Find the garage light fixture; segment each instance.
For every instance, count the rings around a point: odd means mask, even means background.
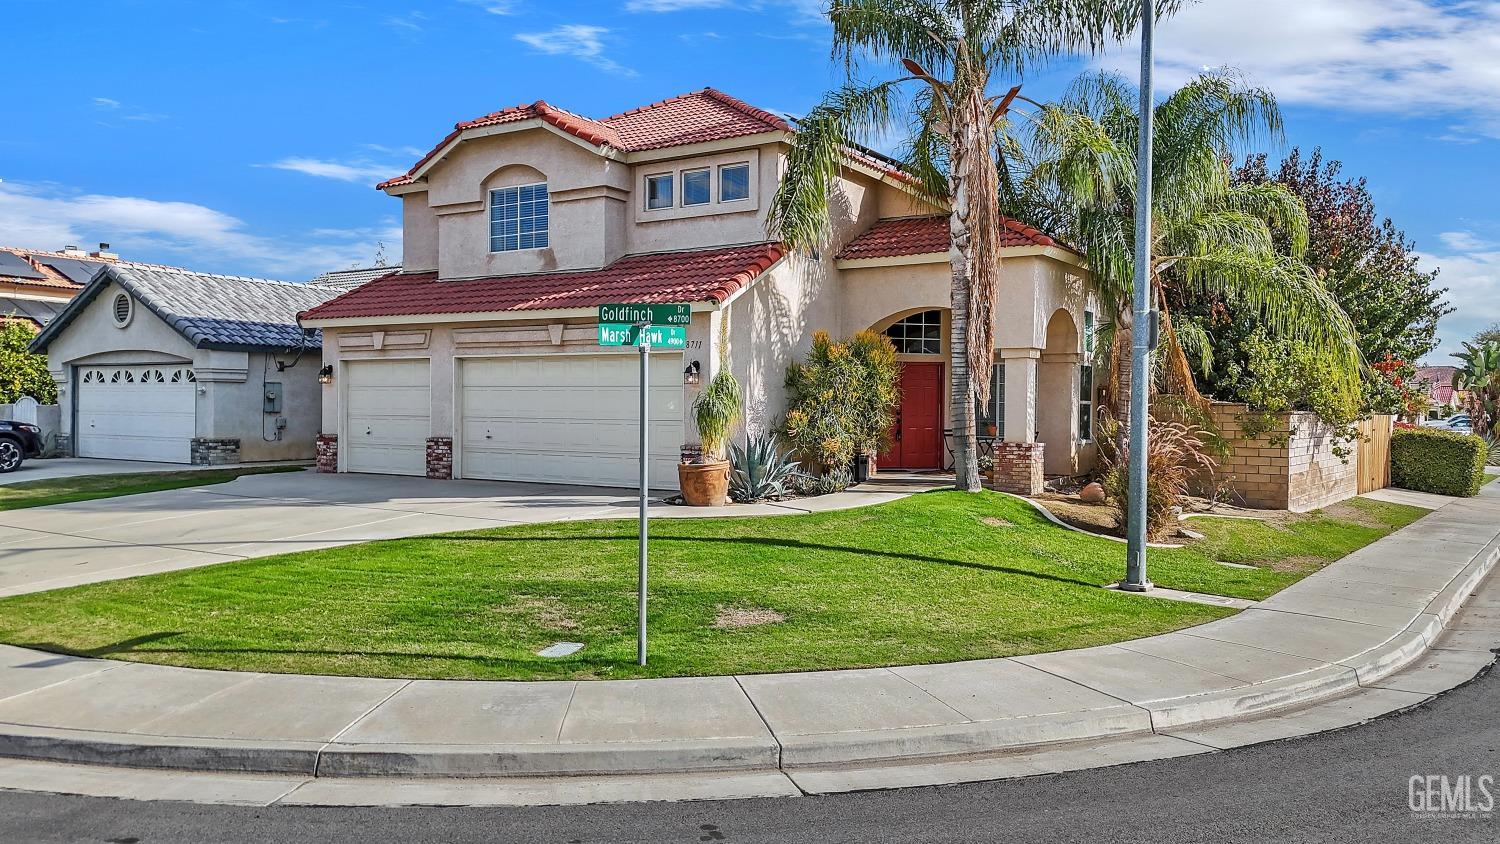
[[[334,381],[333,374],[333,366],[330,364],[324,366],[319,370],[318,377],[319,384],[330,384]]]
[[[699,361],[694,360],[684,369],[684,383],[688,385],[696,385],[701,383],[701,369]]]

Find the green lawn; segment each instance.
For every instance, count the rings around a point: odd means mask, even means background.
[[[0,486],[0,511],[11,510],[222,483],[244,475],[303,470],[300,466],[262,466],[213,470],[179,471],[85,476],[28,481]]]
[[[0,600],[0,641],[51,650],[205,668],[430,678],[541,679],[692,675],[922,663],[1020,654],[1108,643],[1182,628],[1230,614],[1222,608],[1134,596],[1101,589],[1124,572],[1124,545],[1055,527],[1022,502],[992,493],[969,495],[944,490],[858,510],[782,517],[662,520],[653,523],[650,667],[634,666],[635,522],[569,522],[397,540],[266,558]],[[1418,508],[1359,500],[1275,526],[1246,520],[1194,519],[1193,527],[1208,537],[1192,549],[1152,551],[1149,575],[1161,586],[1253,598],[1264,598],[1316,568],[1421,516]],[[557,640],[586,643],[581,653],[562,659],[540,659],[533,652]],[[1215,559],[1263,565],[1249,570],[1218,565]],[[750,627],[725,623],[770,620]]]

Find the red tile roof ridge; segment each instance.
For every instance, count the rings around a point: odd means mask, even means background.
[[[759,108],[710,86],[634,108],[603,118],[600,122],[606,123],[626,117],[633,116],[655,109],[702,96],[707,96],[744,114],[772,125],[776,129],[790,132],[791,126],[786,120],[770,112]]]
[[[540,310],[571,307],[586,307],[608,301],[712,301],[722,303],[756,279],[785,255],[784,246],[775,242],[755,242],[737,245],[625,255],[603,268],[438,280],[436,271],[393,272],[299,314],[302,319],[365,318],[387,316],[420,318],[439,314]]]

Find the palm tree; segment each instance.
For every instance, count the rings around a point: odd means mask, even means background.
[[[1452,354],[1463,362],[1455,377],[1455,386],[1466,392],[1466,408],[1469,412],[1474,433],[1483,436],[1496,427],[1496,422],[1500,420],[1500,341],[1493,340],[1480,344],[1464,342],[1465,351]]]
[[[845,65],[847,80],[801,120],[788,157],[786,173],[769,209],[768,230],[794,248],[811,248],[825,241],[829,226],[829,191],[852,147],[870,142],[901,120],[911,131],[902,161],[926,194],[950,208],[951,324],[949,344],[956,487],[970,492],[980,489],[973,415],[976,402],[987,402],[993,349],[993,312],[1000,271],[997,139],[1003,136],[1020,86],[992,93],[996,77],[1015,76],[1052,57],[1097,49],[1119,41],[1134,28],[1140,7],[1138,0],[832,0],[827,11],[833,28],[833,56]],[[859,80],[865,62],[887,72],[898,65],[906,71],[871,84]],[[1177,2],[1162,3],[1170,12]]]
[[[1253,309],[1272,335],[1307,343],[1328,361],[1341,389],[1357,391],[1361,365],[1352,323],[1301,256],[1308,239],[1308,219],[1301,199],[1280,184],[1235,185],[1229,165],[1243,146],[1281,135],[1282,120],[1274,96],[1226,72],[1207,72],[1190,81],[1155,107],[1153,208],[1150,276],[1153,302],[1160,311],[1163,348],[1156,370],[1161,387],[1201,405],[1188,358],[1208,355],[1208,338],[1200,325],[1186,320],[1175,326],[1167,309],[1170,296],[1206,297],[1232,307]],[[1134,207],[1139,98],[1134,86],[1115,74],[1095,73],[1078,78],[1057,106],[1049,106],[1024,139],[1006,146],[1002,179],[1005,209],[1058,233],[1084,253],[1104,307],[1116,320],[1101,332],[1100,365],[1109,369],[1108,401],[1118,413],[1130,351],[1126,338],[1134,270]]]

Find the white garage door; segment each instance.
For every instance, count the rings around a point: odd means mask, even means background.
[[[430,436],[430,363],[424,359],[374,361],[349,361],[344,363],[346,431],[341,443],[346,472],[425,476],[426,439]]]
[[[460,469],[465,478],[633,487],[638,484],[638,449],[639,361],[635,354],[623,355],[564,355],[464,360],[462,370]],[[652,355],[650,405],[651,486],[676,489],[676,469],[683,440],[682,355]]]
[[[192,369],[181,365],[159,364],[149,365],[80,367],[78,376],[76,438],[76,453],[81,457],[188,463],[191,457],[191,441],[195,435],[195,411],[196,385]]]

